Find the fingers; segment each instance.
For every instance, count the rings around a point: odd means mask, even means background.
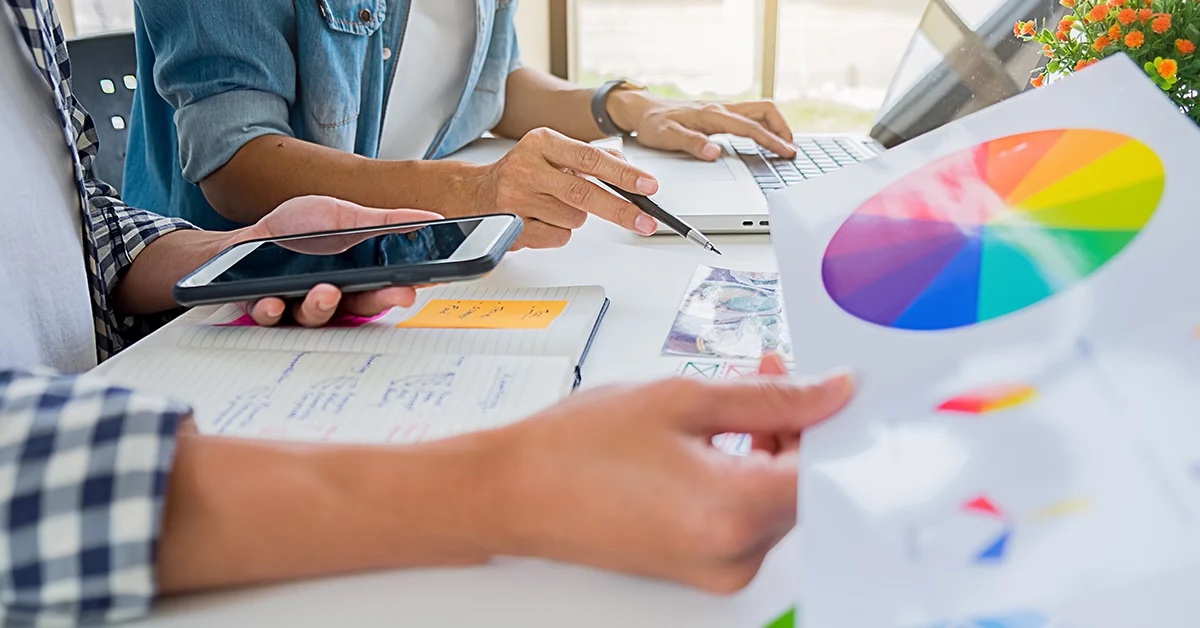
[[[347,222],[348,226],[340,227],[349,229],[400,224],[414,222],[424,222],[443,219],[443,215],[433,212],[410,209],[386,209],[365,207],[349,201],[338,199],[339,216]]]
[[[707,480],[708,487],[718,498],[719,506],[707,514],[704,525],[712,531],[705,544],[715,553],[713,561],[694,571],[699,578],[698,586],[716,593],[729,593],[738,591],[753,580],[768,552],[794,527],[796,519],[799,476],[798,471],[798,457],[794,455],[772,456],[758,454],[737,464],[718,466],[724,472]]]
[[[298,324],[305,327],[319,327],[325,325],[335,314],[341,298],[341,291],[334,286],[327,284],[319,284],[310,290],[302,302],[294,306],[292,311],[293,317]]]
[[[715,161],[722,154],[719,146],[711,141],[707,135],[690,129],[679,123],[672,120],[667,120],[657,130],[638,135],[638,141],[649,148],[684,152],[704,161]]]
[[[758,101],[733,104],[728,106],[729,110],[761,123],[771,132],[790,143],[794,137],[794,133],[788,124],[785,117],[774,102],[768,101]]]
[[[280,323],[287,307],[282,300],[274,297],[261,299],[256,302],[249,308],[249,312],[254,321],[261,326],[274,326]]]
[[[784,376],[788,374],[787,366],[782,356],[775,352],[767,352],[762,359],[758,370],[759,376]],[[783,448],[780,436],[770,432],[751,434],[751,449],[774,454],[779,453]]]
[[[571,139],[549,130],[540,129],[532,132],[545,158],[555,166],[569,169],[575,172],[592,176],[615,185],[627,191],[645,195],[652,195],[658,192],[658,182],[652,175],[635,167],[623,159],[617,157],[604,149]]]
[[[657,226],[653,219],[631,203],[603,188],[583,178],[556,171],[548,171],[546,176],[544,189],[552,196],[568,206],[597,216],[632,231],[648,235],[654,232]],[[545,221],[539,215],[538,219],[555,225],[554,221]],[[555,226],[574,228],[569,225],[559,224]]]
[[[699,129],[709,134],[728,133],[752,139],[762,146],[779,155],[790,158],[795,156],[796,152],[790,141],[786,141],[755,121],[720,107],[711,108],[699,112]]]
[[[396,286],[373,291],[345,295],[341,304],[341,311],[347,314],[363,317],[370,317],[375,316],[394,307],[409,307],[415,302],[416,292],[415,288],[404,286]]]
[[[796,433],[831,416],[849,402],[854,390],[854,380],[849,371],[838,370],[814,384],[803,384],[780,378],[756,378],[718,384],[696,382],[692,380],[679,380],[675,385],[679,390],[668,391],[668,402],[676,400],[680,403],[675,414],[688,427],[708,433]]]
[[[283,203],[250,229],[254,237],[285,237],[321,231],[330,231],[442,219],[441,215],[431,212],[407,209],[382,209],[365,207],[352,202],[325,196],[313,196],[296,197]]]
[[[760,362],[758,373],[763,376],[783,376],[789,373],[786,363],[781,355],[776,352],[772,351],[764,354]]]
[[[585,224],[588,213],[586,208],[579,208],[549,193],[536,195],[533,203],[526,206],[527,215],[535,220],[552,226],[570,230],[581,228]],[[550,182],[547,186],[564,185],[558,174],[565,179],[565,185],[575,185],[576,181],[585,183],[589,182],[574,176],[560,173],[551,173],[546,177]]]
[[[328,324],[336,315],[345,314],[363,317],[373,317],[394,307],[410,307],[416,300],[416,287],[396,286],[373,291],[343,295],[339,289],[329,284],[319,284],[311,290],[302,302],[293,306],[292,315],[296,323],[306,327],[318,327]],[[264,326],[276,326],[282,322],[287,306],[282,299],[271,297],[256,301],[249,309],[250,314],[257,324]]]

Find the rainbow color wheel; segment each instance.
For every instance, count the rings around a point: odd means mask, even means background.
[[[903,178],[862,205],[837,231],[825,252],[822,269],[824,284],[831,298],[847,313],[877,325],[908,330],[938,330],[962,327],[1014,313],[1065,290],[1095,272],[1127,246],[1153,216],[1163,195],[1166,177],[1163,162],[1149,146],[1127,136],[1100,130],[1073,129],[1034,132],[994,140],[943,158]]]

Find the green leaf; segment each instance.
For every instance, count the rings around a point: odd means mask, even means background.
[[[788,611],[775,620],[768,624],[766,628],[794,628],[796,625],[796,612],[794,608],[788,610]]]

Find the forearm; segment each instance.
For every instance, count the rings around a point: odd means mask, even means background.
[[[590,106],[593,90],[584,88],[533,68],[523,67],[511,73],[507,79],[506,87],[505,107],[502,119],[493,132],[509,138],[519,138],[535,128],[548,127],[580,141],[593,141],[605,137],[591,117]]]
[[[190,229],[171,232],[159,237],[138,254],[130,268],[115,290],[116,308],[120,314],[128,316],[139,316],[168,310],[178,306],[172,294],[172,287],[181,279],[220,252],[236,236],[238,232],[210,232]]]
[[[423,209],[456,216],[466,204],[464,184],[480,174],[478,166],[452,161],[390,161],[371,159],[285,136],[272,135],[257,138],[244,145],[227,164],[202,181],[200,185],[207,199],[219,213],[233,221],[249,224],[255,222],[285,201],[305,195],[331,196],[370,207]]]
[[[482,497],[493,460],[495,433],[483,433],[407,448],[293,445],[200,436],[194,433],[181,433],[167,497],[163,534],[157,560],[160,591],[171,593],[385,568],[477,564],[498,553],[489,536],[487,499]]]

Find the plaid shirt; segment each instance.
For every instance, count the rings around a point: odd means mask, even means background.
[[[153,568],[166,484],[174,450],[176,426],[189,411],[174,402],[108,385],[95,375],[61,376],[41,370],[0,372],[0,539],[0,625],[54,625],[119,621],[146,613],[155,593]],[[85,265],[88,273],[99,360],[112,356],[161,321],[118,317],[114,312],[113,290],[140,251],[161,235],[190,225],[124,206],[112,187],[93,178],[91,165],[98,145],[93,123],[74,97],[70,81],[71,70],[61,26],[50,0],[6,0],[0,14],[12,21],[46,83],[46,95],[54,99],[73,161],[75,179],[81,203]]]

